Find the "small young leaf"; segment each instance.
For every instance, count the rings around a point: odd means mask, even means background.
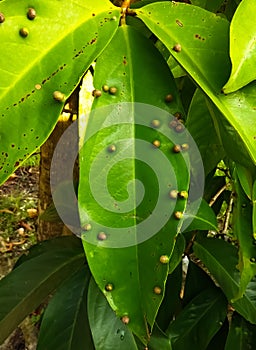
[[[256,1],[244,0],[240,2],[232,19],[230,27],[230,54],[232,65],[232,70],[229,79],[223,88],[224,93],[231,93],[243,87],[252,81],[256,79],[255,67],[256,63],[256,34],[254,25],[255,21],[254,13],[256,12]]]
[[[184,224],[186,224],[186,220],[191,220],[193,217],[193,220],[188,227],[185,228],[184,232],[187,232],[195,230],[218,230],[217,223],[217,219],[215,214],[213,210],[204,199],[202,199],[197,213],[195,214],[194,206],[198,207],[197,203],[190,203],[187,207],[184,217]],[[192,213],[194,214],[189,214]]]
[[[194,139],[198,145],[204,164],[205,174],[206,175],[212,170],[214,169],[219,162],[224,157],[225,153],[222,146],[215,129],[208,107],[206,103],[206,98],[204,93],[199,89],[197,89],[194,95],[190,105],[188,114],[186,122],[186,126]]]

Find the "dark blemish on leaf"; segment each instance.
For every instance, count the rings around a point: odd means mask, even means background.
[[[165,102],[169,103],[173,101],[173,95],[171,94],[167,94],[165,97]]]
[[[95,15],[95,13],[92,13],[93,18]]]
[[[112,291],[114,288],[113,284],[109,283],[105,285],[105,290],[108,291]]]
[[[176,22],[177,25],[181,27],[183,27],[183,23],[177,19]]]
[[[152,143],[155,148],[159,148],[161,144],[159,140],[154,140]]]
[[[38,140],[39,139],[39,135],[38,137],[37,135],[35,139]]]
[[[107,239],[107,236],[105,232],[99,232],[97,236],[97,239],[101,241],[103,241]]]
[[[23,136],[26,137],[26,134],[24,132]]]
[[[96,98],[100,97],[102,94],[101,90],[96,89],[92,91],[92,96]]]
[[[115,95],[117,92],[117,88],[115,87],[110,87],[109,92],[111,95]]]
[[[60,102],[64,102],[66,98],[64,94],[62,92],[58,91],[54,91],[53,93],[53,97],[55,101]]]
[[[26,37],[30,34],[29,33],[28,29],[24,27],[25,28],[21,28],[19,31],[19,34],[23,37],[25,38]]]
[[[181,52],[182,49],[180,44],[178,43],[174,45],[173,50],[178,53]]]
[[[186,143],[185,143],[181,145],[181,147],[183,151],[187,151],[189,149],[189,145]]]
[[[0,13],[0,23],[3,23],[5,21],[5,17],[3,13]]]
[[[183,215],[184,214],[180,211],[176,211],[174,214],[175,219],[179,220],[182,219]]]
[[[36,12],[34,8],[29,8],[27,12],[27,18],[30,20],[34,20],[36,16]]]
[[[161,124],[159,120],[155,119],[153,121],[152,119],[151,126],[154,128],[159,128]]]
[[[195,34],[195,38],[203,41],[206,39],[202,37],[198,34]]]
[[[97,39],[98,38],[95,38],[91,40],[90,43],[91,44],[95,43]]]
[[[181,152],[181,146],[177,144],[178,145],[174,145],[173,150],[174,153],[177,153]]]
[[[17,103],[14,103],[13,105],[14,107],[17,106]]]
[[[179,112],[175,112],[174,117],[178,119],[178,120],[182,118],[182,114]]]

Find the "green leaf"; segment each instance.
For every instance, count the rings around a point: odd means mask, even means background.
[[[203,290],[206,289],[213,288],[214,284],[210,277],[198,266],[192,261],[190,259],[188,266],[186,277],[185,284],[184,294],[182,302],[183,302],[183,306],[185,306]]]
[[[246,168],[243,166],[239,164],[236,164],[236,172],[240,183],[243,189],[243,190],[249,199],[252,199],[253,185],[253,179],[254,177],[250,169]]]
[[[195,349],[205,349],[212,338],[220,328],[226,316],[227,301],[222,292],[216,288],[210,288],[203,291],[194,298],[182,311],[170,325],[166,333],[171,340],[174,350]]]
[[[255,345],[256,339],[256,327],[252,325],[248,322],[242,317],[236,313],[235,312],[232,316],[231,323],[225,347],[225,350],[248,350],[252,349]]]
[[[80,171],[79,202],[81,225],[91,224],[91,230],[82,235],[84,246],[91,271],[100,289],[106,296],[111,306],[119,317],[128,314],[130,319],[129,326],[145,345],[149,340],[148,324],[153,326],[157,311],[163,298],[165,282],[168,274],[168,262],[173,250],[175,237],[180,229],[180,221],[171,214],[173,210],[183,212],[186,204],[186,199],[170,199],[169,194],[171,189],[188,191],[189,179],[189,166],[186,152],[176,153],[171,152],[175,139],[184,140],[185,134],[174,132],[168,125],[173,118],[162,109],[173,112],[180,111],[180,103],[176,86],[167,64],[153,44],[138,32],[129,26],[121,26],[107,48],[98,59],[95,68],[94,87],[102,92],[101,96],[95,99],[85,132],[80,138],[87,140],[80,152]],[[118,89],[114,95],[101,89],[104,85]],[[165,103],[165,96],[171,92],[174,101]],[[152,120],[159,120],[161,127],[151,128]],[[103,231],[106,235],[104,240],[97,239],[98,233]],[[151,144],[155,140],[159,140],[161,145],[158,149]],[[162,255],[167,256],[167,263],[163,264],[159,261]],[[113,284],[113,291],[105,291],[108,283]],[[167,172],[171,164],[173,175]],[[110,145],[116,146],[109,152]],[[141,142],[146,146],[141,150]],[[162,107],[156,110],[154,106]],[[141,116],[145,117],[141,123]],[[153,293],[156,286],[157,293]],[[129,102],[142,102],[137,104]]]
[[[157,325],[155,325],[151,337],[149,345],[149,350],[160,350],[158,349],[165,350],[172,350],[172,347],[170,339],[165,335]]]
[[[0,65],[1,69],[0,96],[1,115],[0,120],[0,183],[4,182],[13,171],[36,149],[45,141],[53,129],[56,123],[64,104],[64,100],[70,95],[86,70],[108,43],[117,29],[120,15],[120,9],[116,8],[107,0],[97,0],[90,2],[81,0],[73,1],[65,0],[61,1],[33,0],[29,2],[23,0],[1,1],[0,10],[5,15],[5,20],[1,25],[0,33],[1,49]],[[27,12],[29,7],[36,9],[36,18],[32,20],[27,19]],[[24,27],[29,33],[27,37],[23,37],[18,33]],[[54,91],[60,91],[60,101],[56,101],[53,97]]]
[[[198,7],[181,3],[165,2],[161,3],[155,3],[136,10],[138,18],[139,16],[149,28],[166,46],[175,58],[215,104],[240,137],[246,149],[255,165],[256,163],[256,149],[255,145],[256,125],[254,122],[256,114],[255,104],[256,92],[256,83],[246,87],[242,90],[226,96],[220,92],[228,77],[231,67],[228,53],[229,31],[229,25],[228,21]],[[177,52],[173,49],[177,43],[181,45],[181,51]]]
[[[171,274],[176,268],[180,263],[182,259],[185,248],[186,241],[185,240],[184,236],[181,234],[179,234],[176,239],[176,240],[172,254],[169,261],[169,274]]]
[[[228,93],[233,92],[241,88],[256,79],[255,67],[256,63],[256,32],[254,24],[255,21],[254,14],[256,10],[256,2],[249,0],[244,0],[240,2],[232,19],[230,27],[230,54],[232,65],[232,69],[231,74],[227,82],[223,88],[224,93]]]
[[[191,102],[186,122],[186,126],[197,144],[201,155],[203,160],[204,165],[205,175],[207,175],[210,171],[214,169],[219,162],[224,157],[225,153],[217,135],[215,129],[213,122],[206,103],[205,94],[198,88],[195,93]]]
[[[74,244],[70,244],[63,248],[62,239],[66,242],[72,243],[72,239],[69,237],[65,239],[62,238],[54,241],[55,249],[48,250],[48,246],[52,246],[52,241],[46,241],[40,245],[40,253],[36,249],[36,254],[31,250],[32,257],[28,253],[28,260],[24,258],[22,263],[18,266],[10,273],[0,281],[0,326],[1,330],[0,337],[1,344],[5,339],[19,324],[26,316],[30,313],[53,291],[61,284],[63,280],[78,270],[84,263],[84,255],[81,249],[81,245]]]
[[[255,241],[256,239],[256,181],[254,181],[252,193],[252,200],[253,210],[252,214],[253,216],[252,215],[253,231],[253,237]]]
[[[95,347],[96,350],[111,350],[115,349],[130,350],[137,350],[137,346],[132,334],[129,330],[127,326],[118,318],[110,307],[106,299],[102,293],[97,286],[92,278],[89,285],[88,296],[88,316]]]
[[[186,220],[190,220],[193,219],[189,226],[185,228],[184,232],[187,232],[195,230],[218,230],[217,223],[217,219],[215,214],[213,210],[209,205],[203,198],[200,202],[200,205],[198,210],[195,215],[195,207],[198,208],[198,203],[196,202],[192,203],[187,206],[187,209],[184,216],[184,225],[186,224]]]
[[[172,273],[168,275],[165,288],[165,293],[164,298],[159,309],[156,320],[156,324],[160,327],[161,330],[166,331],[170,323],[177,314],[181,311],[182,307],[182,302],[180,296],[182,285],[182,263],[180,263]]]
[[[196,255],[208,269],[211,274],[218,283],[221,288],[230,302],[238,295],[240,286],[240,274],[237,268],[238,260],[238,249],[232,245],[222,240],[211,238],[202,238],[198,236],[195,242],[193,248]],[[242,298],[232,303],[237,312],[238,312],[247,320],[252,323],[256,324],[256,301],[255,297],[256,285],[256,280],[255,278],[250,281]]]
[[[218,332],[215,335],[211,340],[209,344],[206,349],[207,350],[213,350],[220,349],[224,349],[228,333],[229,329],[229,322],[227,318],[226,316],[226,318]]]
[[[247,168],[251,171],[256,166],[252,162],[247,151],[245,145],[244,147],[244,142],[240,136],[237,131],[223,115],[216,106],[208,98],[206,102],[214,124],[215,129],[221,142],[227,156],[237,163]]]
[[[234,174],[235,178],[234,183],[236,194],[236,200],[234,203],[233,216],[233,223],[234,233],[239,243],[239,262],[238,267],[241,273],[240,288],[238,296],[235,298],[239,299],[243,294],[249,282],[256,273],[256,248],[254,244],[252,221],[252,206],[250,201],[242,189],[236,174]]]
[[[87,266],[82,266],[82,268],[65,280],[59,287],[51,300],[44,313],[42,322],[40,326],[40,330],[37,349],[57,350],[94,350],[94,347],[91,335],[87,313],[87,293],[90,277],[90,273]]]
[[[194,5],[199,6],[206,9],[207,10],[214,12],[216,12],[220,7],[223,2],[223,0],[191,0],[191,3]]]

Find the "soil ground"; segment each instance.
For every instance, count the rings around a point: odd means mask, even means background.
[[[4,277],[10,271],[17,260],[27,249],[37,242],[37,219],[38,189],[39,171],[37,166],[26,166],[18,169],[0,188],[0,279]],[[0,350],[19,350],[32,349],[30,346],[26,348],[22,332],[18,327],[13,333],[9,339],[4,344],[0,345]]]

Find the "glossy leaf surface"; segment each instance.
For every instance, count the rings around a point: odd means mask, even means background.
[[[195,349],[205,349],[211,339],[221,326],[226,316],[227,301],[222,292],[216,288],[212,288],[210,289],[205,289],[193,299],[190,302],[170,325],[166,333],[171,340],[174,350]]]
[[[216,280],[225,294],[229,301],[231,301],[238,296],[240,285],[240,274],[237,268],[238,262],[238,249],[224,241],[215,239],[198,238],[194,243],[193,249],[196,255],[203,263],[207,268]],[[256,297],[255,299],[256,284],[255,277],[247,286],[245,293],[243,297],[233,302],[234,308],[247,320],[252,323],[256,324]]]
[[[252,243],[254,243],[252,222],[252,206],[250,201],[244,192],[236,175],[235,180],[236,201],[234,205],[233,216],[233,221],[234,233],[239,243],[239,262],[238,267],[241,273],[240,288],[238,298],[242,296],[248,284],[252,278],[256,273],[256,246]]]
[[[88,296],[88,313],[90,325],[94,342],[95,348],[97,350],[111,350],[115,349],[130,350],[137,350],[137,346],[132,334],[129,330],[127,326],[123,324],[121,320],[118,318],[110,307],[106,299],[102,293],[97,286],[93,279],[92,279],[89,285]]]
[[[230,54],[232,65],[232,70],[229,79],[223,88],[224,93],[228,93],[233,92],[241,88],[256,79],[255,67],[256,63],[256,34],[254,14],[256,10],[256,5],[255,1],[247,0],[243,0],[237,8],[230,25]]]
[[[204,199],[200,202],[200,205],[197,212],[194,208],[195,207],[199,206],[198,205],[195,201],[195,203],[191,203],[188,207],[188,209],[185,213],[184,218],[184,224],[186,224],[186,220],[191,219],[189,220],[193,219],[189,226],[185,228],[184,232],[186,232],[196,230],[218,230],[217,223],[217,219],[213,210]]]
[[[221,159],[223,159],[224,151],[215,129],[213,122],[206,103],[206,98],[204,93],[199,89],[197,89],[194,95],[190,105],[188,114],[186,122],[186,126],[194,139],[198,146],[203,160],[205,172],[206,176],[211,170],[213,170]]]
[[[192,4],[198,6],[199,6],[206,9],[207,10],[214,12],[218,10],[223,2],[223,0],[192,0],[191,3]]]
[[[222,113],[241,138],[254,164],[256,163],[256,148],[255,144],[256,126],[254,122],[256,114],[254,104],[256,93],[256,84],[254,83],[246,87],[242,90],[227,96],[221,93],[221,89],[227,80],[230,72],[231,66],[228,53],[229,31],[229,25],[228,21],[198,7],[180,3],[168,3],[164,2],[151,4],[137,10],[137,14],[151,30],[167,47],[175,58],[210,98]],[[175,49],[176,44],[181,45],[181,51]]]
[[[97,0],[92,3],[81,0],[75,1],[59,1],[33,0],[29,2],[25,0],[10,1],[6,0],[0,2],[0,12],[4,14],[5,20],[0,26],[1,55],[0,60],[1,73],[0,90],[0,104],[1,108],[0,121],[0,184],[4,181],[26,158],[46,140],[56,123],[64,104],[65,100],[71,93],[90,64],[95,59],[108,43],[117,28],[121,10],[115,7],[107,0]],[[36,16],[33,20],[27,19],[27,11],[32,7],[36,12]],[[53,97],[55,90],[60,92],[57,102]],[[20,34],[20,30],[29,32],[26,37]]]
[[[172,118],[169,114],[152,106],[157,106],[174,113],[180,110],[176,86],[166,63],[152,43],[129,26],[121,26],[106,50],[98,59],[95,69],[94,86],[101,91],[101,96],[96,98],[93,107],[83,139],[93,134],[86,142],[80,153],[80,175],[79,198],[81,225],[91,224],[92,229],[84,234],[83,241],[90,268],[97,283],[106,296],[110,304],[118,316],[129,315],[129,328],[146,344],[149,340],[147,323],[152,327],[158,309],[163,297],[164,287],[168,272],[168,259],[172,252],[180,223],[172,214],[173,210],[183,212],[186,203],[185,199],[171,199],[168,194],[171,189],[188,190],[189,175],[186,152],[177,154],[171,151],[177,136],[181,140],[184,136],[173,131],[168,125]],[[101,88],[105,85],[116,88],[115,93],[106,92]],[[98,233],[103,231],[106,235],[106,240],[97,239]],[[165,101],[165,96],[170,93],[174,96],[171,103]],[[132,102],[141,102],[154,105],[134,104],[120,104],[127,101]],[[158,120],[160,124],[158,128],[150,127],[153,120]],[[167,256],[167,264],[162,264],[159,260],[162,255]],[[153,140],[159,140],[160,148],[152,145]],[[130,206],[124,207],[122,202],[130,200]],[[113,285],[110,291],[105,289],[107,284]],[[144,185],[144,192],[142,192],[138,180]],[[171,164],[174,173],[167,172]],[[94,164],[98,164],[93,175],[92,171]],[[162,213],[166,213],[164,224]],[[145,148],[140,148],[143,141]],[[148,224],[145,232],[143,227]],[[124,114],[127,119],[123,122]],[[157,293],[153,292],[157,286]]]
[[[50,241],[46,241],[40,244],[39,250],[37,246],[31,249],[31,257],[29,253],[27,259],[23,257],[23,262],[18,266],[8,275],[0,281],[1,298],[0,299],[0,326],[1,330],[0,337],[0,344],[13,331],[26,316],[30,313],[53,291],[61,284],[63,280],[77,271],[84,263],[84,256],[80,241],[73,237],[65,237]],[[48,245],[55,248],[48,250]]]
[[[256,331],[255,326],[252,325],[239,315],[235,312],[232,317],[231,324],[228,335],[225,347],[225,350],[249,350],[254,348],[256,340]]]
[[[95,349],[92,341],[87,312],[87,293],[90,277],[90,273],[87,266],[82,266],[82,268],[67,278],[60,286],[50,301],[44,313],[42,322],[40,326],[40,330],[37,348],[39,350],[53,350],[57,349],[70,350],[93,350]]]

